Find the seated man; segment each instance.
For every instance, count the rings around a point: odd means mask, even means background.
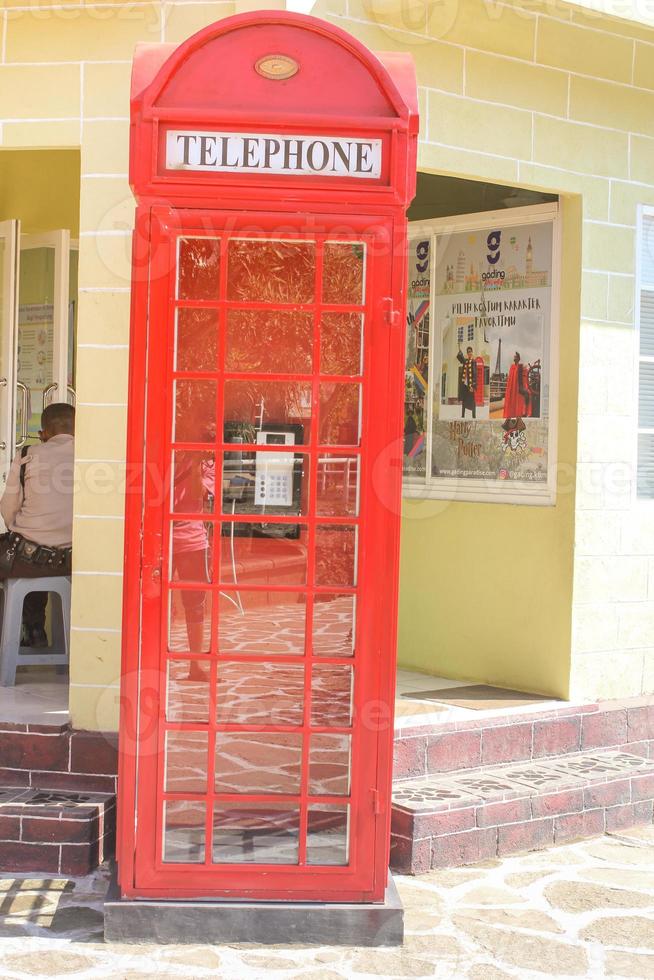
[[[65,403],[56,403],[46,407],[41,416],[40,444],[24,447],[15,457],[11,465],[4,494],[0,503],[0,512],[8,530],[0,538],[0,579],[62,575],[71,575],[71,563],[75,408]],[[23,621],[26,644],[37,647],[46,646],[48,642],[45,630],[45,614],[48,595],[45,591],[28,594],[24,604]]]

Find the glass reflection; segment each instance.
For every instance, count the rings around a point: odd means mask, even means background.
[[[359,375],[362,371],[362,337],[363,317],[362,313],[323,313],[321,324],[320,373],[326,375]]]
[[[327,303],[342,304],[359,304],[363,303],[364,281],[364,267],[365,245],[360,242],[345,243],[329,242],[324,244],[323,261],[323,301]]]
[[[165,863],[202,863],[205,859],[205,804],[197,801],[164,801],[163,853],[162,858]]]
[[[326,445],[358,446],[360,441],[360,386],[355,383],[320,383],[319,390],[320,421],[319,430],[319,444]]]
[[[210,381],[176,380],[175,385],[175,411],[173,440],[179,442],[211,443],[215,441],[216,431],[216,382]]]
[[[290,524],[275,524],[272,520],[262,524],[225,522],[222,526],[221,547],[221,581],[228,585],[266,585],[272,587],[283,585],[296,586],[306,584],[307,554],[306,542],[308,533],[305,526]]]
[[[315,247],[313,243],[256,240],[250,239],[230,239],[228,250],[227,299],[235,301],[251,301],[273,303],[308,303],[313,301],[315,288]]]
[[[173,722],[209,722],[209,700],[208,669],[190,660],[169,660],[167,667],[167,687],[166,720]]]
[[[219,294],[220,240],[208,238],[181,238],[179,242],[178,299],[218,300]]]
[[[318,462],[316,501],[316,511],[318,515],[339,516],[358,516],[359,502],[359,456],[345,453],[336,454],[320,454]]]
[[[173,452],[171,507],[174,513],[211,513],[214,509],[215,483],[215,457],[213,452],[198,450],[178,450]]]
[[[352,669],[349,665],[335,664],[315,664],[312,673],[312,684],[311,721],[312,725],[323,727],[347,727],[351,724],[352,708]]]
[[[304,595],[300,593],[265,591],[230,591],[221,593],[219,601],[219,626],[218,631],[219,653],[223,655],[237,654],[271,656],[285,655],[300,656],[305,652],[306,604]]]
[[[315,804],[308,807],[307,830],[307,863],[311,865],[347,865],[349,848],[349,806],[345,804]]]
[[[219,323],[217,310],[205,309],[179,308],[176,313],[175,367],[177,371],[217,371],[217,346]]]
[[[290,446],[308,443],[310,435],[311,405],[311,385],[306,382],[243,380],[226,380],[224,387],[226,441],[238,443],[258,443],[257,434],[266,432],[270,437],[277,433],[284,434],[284,445]],[[290,441],[285,439],[288,433]]]
[[[222,724],[279,725],[297,726],[302,724],[304,709],[304,664],[270,663],[250,663],[219,663],[217,685],[217,722]]]
[[[297,864],[299,836],[299,809],[284,803],[251,803],[243,804],[225,801],[216,803],[214,809],[213,832],[213,862],[219,863]]]
[[[354,526],[332,525],[322,525],[316,527],[315,538],[315,556],[316,564],[315,577],[317,585],[326,586],[355,586],[356,581],[357,530]]]
[[[313,318],[311,313],[266,309],[256,310],[229,310],[227,316],[225,370],[236,372],[256,371],[261,373],[272,372],[299,374],[307,374],[312,372]]]
[[[310,795],[347,796],[350,790],[350,772],[351,736],[338,733],[311,734],[309,758],[309,791]]]
[[[313,656],[336,657],[352,657],[354,652],[356,596],[351,595],[319,593],[314,596],[313,617]]]
[[[171,589],[169,601],[169,633],[168,648],[172,652],[201,654],[209,652],[211,639],[211,594],[207,590],[191,589]],[[201,679],[197,672],[197,665],[193,665],[192,672],[197,679]]]
[[[216,743],[215,774],[215,790],[220,793],[272,794],[277,793],[293,795],[300,793],[300,784],[302,745],[302,736],[293,734],[253,733],[234,733],[218,732]]]
[[[168,731],[165,738],[165,792],[203,793],[207,790],[208,732]]]
[[[211,582],[212,577],[211,560],[208,535],[208,531],[203,522],[183,521],[174,521],[171,526],[170,580],[188,583],[200,583],[205,584]]]

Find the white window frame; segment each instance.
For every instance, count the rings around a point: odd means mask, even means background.
[[[430,336],[429,359],[430,368],[427,397],[426,453],[427,465],[426,477],[407,476],[403,477],[403,497],[415,499],[441,499],[476,502],[485,502],[551,506],[556,503],[556,488],[558,465],[558,433],[561,266],[561,210],[558,203],[545,204],[477,213],[410,223],[408,231],[410,240],[423,235],[430,238]],[[484,230],[488,227],[500,225],[504,228],[538,222],[553,222],[552,255],[551,318],[550,345],[548,455],[547,481],[539,485],[475,481],[471,479],[432,480],[431,475],[434,371],[436,367],[435,348],[437,329],[435,319],[435,253],[434,240],[436,235],[471,230]],[[440,394],[441,378],[440,373],[437,382]]]
[[[636,339],[634,350],[634,400],[635,438],[634,453],[635,467],[632,491],[632,498],[634,503],[640,506],[651,506],[654,501],[654,492],[651,497],[638,495],[639,437],[642,434],[654,436],[654,427],[640,427],[639,422],[640,378],[640,363],[647,363],[654,364],[654,355],[641,355],[640,351],[641,333],[641,293],[645,290],[654,292],[654,282],[643,282],[641,257],[643,245],[645,219],[651,218],[654,224],[654,207],[639,204],[637,214],[635,265],[634,309],[634,319]]]

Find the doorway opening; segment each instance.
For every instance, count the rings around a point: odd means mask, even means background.
[[[75,356],[77,327],[80,185],[80,154],[78,149],[21,149],[0,151],[0,494],[4,493],[9,467],[16,452],[39,441],[40,417],[44,407],[56,402],[75,403]],[[68,678],[51,667],[25,666],[18,669],[15,688],[0,688],[0,717],[5,721],[50,723],[68,720]],[[45,631],[51,628],[49,613]]]
[[[556,685],[538,673],[539,665],[523,656],[529,628],[519,616],[505,616],[504,597],[511,594],[513,608],[530,609],[529,584],[524,575],[526,542],[547,538],[551,513],[540,507],[487,508],[489,479],[475,483],[474,477],[503,463],[501,441],[509,423],[520,422],[510,434],[518,444],[519,431],[547,424],[556,413],[556,382],[550,400],[545,370],[557,361],[549,347],[550,310],[557,310],[556,287],[544,300],[542,294],[557,283],[556,248],[547,247],[544,211],[557,208],[560,196],[527,188],[418,172],[416,195],[409,210],[409,265],[405,391],[403,563],[401,569],[396,717],[401,725],[443,721],[445,716],[476,715],[480,711],[533,710]],[[522,370],[519,391],[529,391],[529,403],[518,407],[508,381]],[[513,312],[529,304],[544,304],[529,322]],[[542,553],[545,565],[558,559],[551,547]],[[487,239],[494,234],[503,247],[493,252]],[[450,484],[444,490],[438,481],[451,474]],[[485,465],[476,466],[476,452]],[[461,390],[467,380],[471,392]]]

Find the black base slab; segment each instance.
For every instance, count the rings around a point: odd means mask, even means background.
[[[379,946],[401,946],[404,934],[403,907],[394,882],[390,876],[383,904],[345,904],[306,902],[270,902],[138,899],[121,899],[114,880],[105,901],[105,942],[198,944],[245,943],[274,944],[308,943],[326,945]]]

